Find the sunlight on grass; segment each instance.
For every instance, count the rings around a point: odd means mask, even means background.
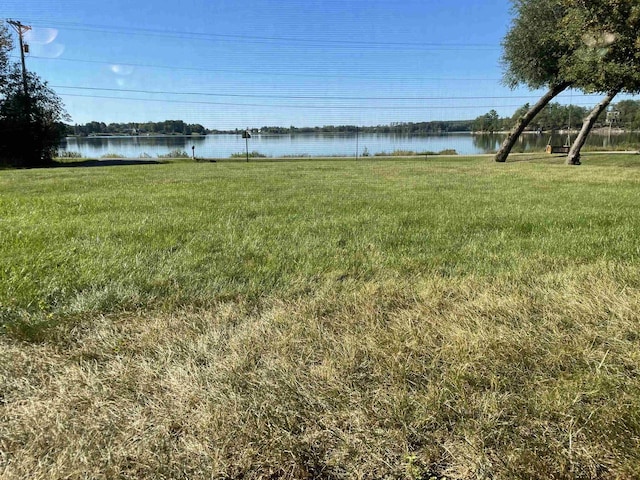
[[[454,478],[631,478],[640,477],[640,353],[637,326],[640,319],[640,217],[637,213],[640,162],[637,156],[587,156],[582,168],[569,168],[544,159],[501,165],[475,158],[198,164],[194,163],[0,172],[0,256],[6,261],[0,271],[0,469],[7,478],[117,477]]]

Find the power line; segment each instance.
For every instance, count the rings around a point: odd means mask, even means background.
[[[89,24],[82,24],[71,22],[56,22],[55,26],[44,24],[40,27],[52,28],[63,27],[70,30],[129,35],[136,35],[211,41],[225,41],[232,42],[274,44],[294,46],[328,48],[326,47],[344,48],[385,49],[432,50],[493,50],[500,49],[499,45],[483,43],[404,42],[383,42],[354,40],[310,39],[295,37],[261,36],[230,34],[218,34],[199,32],[151,29]]]
[[[419,110],[442,109],[471,109],[512,108],[518,108],[522,106],[521,104],[515,105],[494,105],[440,106],[371,106],[339,105],[332,106],[324,105],[304,105],[274,104],[241,103],[221,102],[157,99],[133,97],[122,97],[61,93],[61,95],[68,97],[74,97],[94,99],[124,100],[133,101],[185,104],[210,105],[244,107],[294,108],[321,109],[341,110],[345,109],[388,110]],[[592,103],[574,103],[573,106],[592,106]]]
[[[277,76],[296,77],[319,78],[355,78],[370,79],[393,80],[419,80],[442,81],[489,81],[494,82],[501,80],[498,78],[477,78],[433,77],[411,76],[406,75],[398,76],[372,75],[336,74],[337,75],[307,73],[285,72],[272,72],[226,69],[222,69],[191,67],[182,67],[166,65],[133,63],[112,61],[94,60],[71,58],[53,58],[34,56],[33,55],[29,58],[41,60],[53,60],[58,61],[108,65],[115,65],[131,67],[176,70],[213,73],[228,73],[246,75],[258,75]]]
[[[242,98],[263,98],[297,100],[342,100],[367,101],[390,100],[418,101],[449,100],[475,100],[524,99],[537,99],[536,95],[515,96],[511,95],[507,96],[469,96],[447,97],[443,96],[427,97],[408,97],[390,96],[386,97],[380,96],[342,96],[320,95],[292,95],[270,94],[246,94],[224,93],[196,92],[185,92],[154,90],[132,89],[124,89],[59,85],[52,85],[53,88],[79,90],[100,91],[134,93],[172,95],[204,96]],[[597,96],[592,94],[581,94],[578,96],[587,97]]]

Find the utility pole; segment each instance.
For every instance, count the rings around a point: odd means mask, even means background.
[[[25,53],[27,50],[28,46],[25,46],[23,36],[26,32],[31,30],[31,26],[23,25],[21,22],[13,20],[7,20],[7,23],[11,25],[18,34],[19,36],[20,52],[21,54],[22,70],[23,88],[25,97],[28,97],[28,91],[27,78],[25,58]]]

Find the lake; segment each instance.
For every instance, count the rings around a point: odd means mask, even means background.
[[[505,138],[506,134],[486,134],[454,133],[439,135],[412,136],[392,134],[339,134],[306,134],[270,135],[255,134],[248,141],[249,151],[256,151],[269,157],[300,156],[355,156],[357,150],[360,156],[367,151],[371,155],[384,152],[389,153],[398,150],[421,152],[437,152],[451,148],[463,155],[481,154],[495,152]],[[190,155],[194,146],[196,156],[204,158],[229,158],[233,153],[245,153],[245,141],[240,135],[218,134],[203,136],[151,136],[67,138],[61,147],[62,152],[79,152],[83,157],[96,158],[111,154],[131,158],[148,157],[155,158],[175,150],[185,151]],[[604,148],[626,147],[637,150],[640,144],[640,132],[607,135],[592,134],[587,142],[589,146]],[[563,145],[567,135],[527,134],[522,135],[513,152],[543,152],[551,136],[552,143]]]

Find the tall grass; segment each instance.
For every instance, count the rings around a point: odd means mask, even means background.
[[[258,151],[253,150],[255,151],[248,152],[249,159],[250,158],[267,158],[267,155],[264,154]],[[238,159],[238,158],[242,159],[247,157],[247,153],[245,152],[237,152],[231,154],[229,158]]]
[[[158,154],[157,157],[163,159],[184,159],[191,158],[190,154],[183,150],[178,149],[174,149],[165,154]]]
[[[0,300],[3,335],[0,339],[0,472],[7,478],[129,477],[138,478],[284,477],[289,478],[637,478],[640,474],[640,344],[637,327],[640,316],[640,216],[636,213],[640,167],[636,156],[587,156],[581,168],[568,168],[545,159],[502,165],[479,159],[256,163],[187,164],[0,172],[1,243]]]

